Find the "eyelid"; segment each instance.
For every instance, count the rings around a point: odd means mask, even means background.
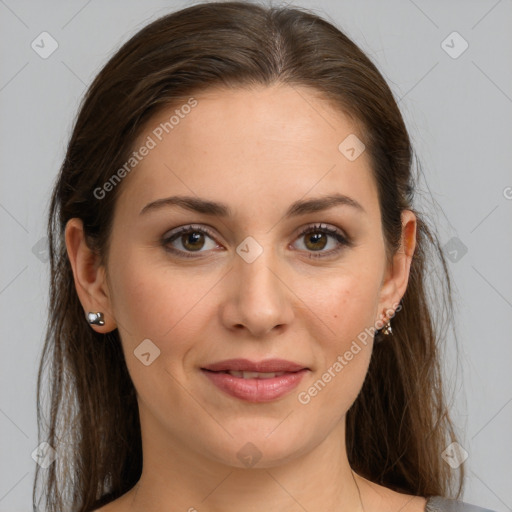
[[[189,224],[187,225],[183,225],[168,231],[163,235],[162,240],[164,242],[168,242],[172,238],[182,233],[198,231],[199,232],[203,232],[211,238],[217,242],[216,238],[219,236],[212,228],[206,225],[202,224]]]
[[[319,231],[323,231],[327,232],[332,235],[337,234],[344,238],[347,242],[347,243],[351,241],[351,239],[345,231],[333,225],[328,224],[324,223],[314,223],[300,228],[295,236],[298,237],[307,233],[312,232]]]

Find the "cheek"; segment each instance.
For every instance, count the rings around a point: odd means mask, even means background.
[[[202,298],[212,286],[211,279],[207,277],[192,279],[187,272],[171,271],[169,267],[145,260],[142,256],[136,258],[137,250],[130,255],[127,251],[116,266],[111,278],[114,294],[114,314],[116,319],[128,370],[138,393],[148,405],[151,401],[156,409],[163,399],[170,405],[177,408],[187,405],[180,402],[184,398],[176,391],[177,385],[171,376],[175,376],[179,382],[183,380],[182,362],[191,348],[191,341],[194,335],[192,330],[201,315]],[[146,361],[150,363],[146,366],[143,359],[144,353],[150,353]]]
[[[219,279],[219,275],[206,272],[175,269],[164,261],[149,261],[143,254],[143,250],[139,253],[135,250],[131,252],[125,251],[112,273],[114,314],[119,325],[119,330],[125,345],[132,350],[145,339],[150,339],[163,351],[176,353],[187,348],[183,346],[190,337],[190,329],[201,324],[200,317],[205,314],[204,309],[209,303],[208,296]]]
[[[175,310],[172,306],[176,303],[176,289],[166,285],[160,273],[159,277],[142,265],[132,264],[128,260],[117,267],[113,281],[114,291],[114,313],[119,329],[123,334],[123,339],[130,338],[130,343],[135,343],[147,338],[156,340],[164,322],[171,324]]]
[[[346,344],[347,340],[357,337],[360,332],[374,324],[376,308],[378,301],[378,277],[369,269],[364,271],[352,272],[340,272],[340,276],[326,280],[323,287],[318,287],[315,292],[308,295],[307,302],[314,303],[314,310],[319,312],[319,316],[330,328],[331,341],[339,348]]]
[[[331,400],[339,406],[342,412],[353,402],[363,383],[369,365],[373,343],[373,330],[378,294],[378,277],[371,267],[357,266],[365,270],[340,272],[339,277],[325,281],[324,286],[315,287],[315,292],[308,295],[307,304],[316,315],[316,319],[312,317],[309,323],[322,331],[321,336],[311,331],[311,336],[322,346],[318,371],[319,382],[315,389],[310,389],[312,397],[316,393],[324,395],[322,400]]]

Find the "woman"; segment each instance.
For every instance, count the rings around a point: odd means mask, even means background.
[[[267,8],[246,2],[198,4],[154,21],[134,36],[113,56],[93,82],[83,102],[52,197],[48,226],[51,251],[51,316],[39,376],[39,394],[45,365],[51,364],[51,408],[47,441],[59,455],[47,471],[45,511],[148,512],[166,510],[232,511],[236,510],[410,512],[448,510],[462,493],[463,465],[445,462],[460,455],[440,380],[439,337],[426,280],[430,258],[439,257],[446,280],[443,307],[451,307],[449,275],[436,237],[413,206],[412,148],[400,111],[383,77],[357,46],[335,27],[304,9]]]

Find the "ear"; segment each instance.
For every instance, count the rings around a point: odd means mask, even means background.
[[[89,312],[103,312],[105,325],[90,325],[96,332],[105,333],[113,330],[117,327],[111,311],[111,304],[105,268],[99,265],[99,256],[88,247],[86,243],[81,219],[73,218],[67,222],[65,232],[65,240],[68,256],[73,272],[75,287],[81,303],[84,309],[84,317]]]
[[[388,264],[381,288],[379,307],[378,312],[381,314],[378,320],[384,317],[385,323],[393,316],[398,307],[400,301],[406,291],[409,278],[411,264],[416,245],[416,238],[417,220],[415,214],[409,210],[404,210],[401,215],[402,223],[402,234],[400,247],[390,263]]]

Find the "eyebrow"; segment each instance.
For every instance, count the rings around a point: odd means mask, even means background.
[[[142,215],[152,211],[158,210],[164,207],[176,206],[199,213],[209,215],[223,217],[228,217],[232,216],[232,209],[227,205],[222,203],[191,196],[172,196],[165,198],[159,199],[149,203],[143,207],[139,214]],[[304,200],[299,200],[291,204],[284,217],[288,218],[311,213],[323,211],[338,206],[348,206],[357,210],[362,213],[367,213],[362,205],[354,199],[348,196],[341,194],[333,194],[327,196]]]

